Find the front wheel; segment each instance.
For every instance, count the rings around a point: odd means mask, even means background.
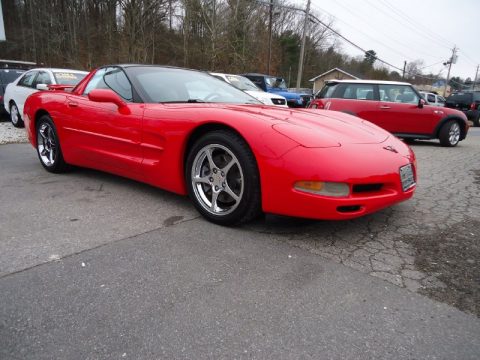
[[[11,102],[13,103],[10,106],[10,119],[14,127],[20,128],[24,127],[24,123],[22,119],[19,111],[17,106],[15,102]]]
[[[449,147],[453,147],[457,145],[460,139],[460,133],[461,135],[460,127],[457,121],[451,120],[445,123],[440,130],[439,138],[441,146]]]
[[[222,225],[238,225],[249,221],[261,214],[260,187],[259,174],[255,158],[249,147],[241,137],[230,131],[219,130],[208,133],[199,139],[193,146],[188,154],[185,173],[187,186],[189,195],[198,211],[209,221]]]
[[[68,170],[68,164],[64,161],[57,132],[54,124],[51,118],[47,115],[43,115],[38,121],[36,134],[37,148],[37,153],[42,166],[48,171],[54,173],[60,173]]]

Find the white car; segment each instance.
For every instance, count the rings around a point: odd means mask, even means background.
[[[278,95],[266,92],[257,87],[252,81],[247,78],[243,76],[230,74],[218,73],[210,73],[210,75],[214,76],[220,79],[245,92],[258,100],[264,104],[269,105],[277,105],[281,106],[288,107],[285,97]]]
[[[10,118],[14,127],[23,127],[24,125],[22,117],[24,104],[28,96],[40,90],[47,90],[49,85],[65,85],[74,86],[80,82],[89,72],[66,69],[46,68],[32,69],[24,73],[18,78],[6,86],[4,97],[4,104],[6,111],[10,114]]]
[[[422,91],[420,91],[420,93],[425,100],[426,100],[428,104],[436,106],[444,107],[446,102],[445,98],[441,96],[434,93]]]

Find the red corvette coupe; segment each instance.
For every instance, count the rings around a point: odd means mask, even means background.
[[[318,219],[349,219],[373,212],[412,197],[416,184],[415,156],[409,147],[389,133],[368,122],[346,114],[316,110],[282,108],[263,105],[245,93],[203,72],[170,67],[135,65],[112,65],[92,71],[71,93],[58,89],[36,93],[27,99],[24,112],[25,124],[30,142],[36,149],[41,163],[46,170],[55,173],[64,171],[71,165],[94,168],[148,183],[176,193],[189,195],[198,211],[207,219],[218,224],[229,225],[245,223],[263,212]]]

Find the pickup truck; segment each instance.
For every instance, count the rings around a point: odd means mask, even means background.
[[[282,78],[269,75],[254,73],[247,73],[241,75],[246,77],[252,81],[256,85],[263,90],[267,92],[275,94],[280,95],[286,98],[289,107],[306,107],[311,99],[311,95],[304,93],[299,93],[293,92],[288,90],[285,80]]]

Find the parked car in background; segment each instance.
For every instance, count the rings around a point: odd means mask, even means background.
[[[276,105],[283,106],[287,107],[287,102],[285,98],[277,94],[269,93],[262,90],[255,85],[252,81],[245,77],[240,75],[227,74],[221,73],[211,73],[209,74],[224,81],[232,85],[238,89],[243,91],[260,101],[264,104],[269,105]]]
[[[406,145],[387,132],[355,117],[340,113],[318,114],[313,111],[297,111],[264,105],[244,92],[201,71],[158,66],[130,65],[109,65],[95,70],[71,92],[47,91],[35,93],[27,99],[24,112],[26,132],[42,166],[49,172],[57,173],[67,170],[68,164],[98,169],[147,183],[189,197],[199,212],[208,220],[221,225],[233,225],[247,222],[264,212],[317,219],[349,219],[368,214],[412,197],[416,187],[416,164],[414,152]]]
[[[480,91],[463,91],[461,92],[456,92],[447,97],[445,106],[449,108],[456,109],[462,111],[466,115],[469,120],[473,121],[474,126],[480,126]]]
[[[14,81],[22,74],[27,70],[32,68],[37,63],[31,62],[11,60],[5,60],[1,59],[0,62],[0,116],[7,114],[4,103],[3,99],[6,87],[8,84]]]
[[[345,112],[369,121],[402,138],[409,139],[439,139],[442,146],[456,146],[458,142],[466,138],[469,127],[466,115],[457,110],[435,106],[424,106],[426,102],[411,84],[402,82],[357,80],[336,80],[327,82],[311,102],[310,108],[315,108]]]
[[[420,91],[420,95],[426,100],[429,105],[442,106],[440,107],[445,106],[445,99],[444,97],[434,93],[430,92]]]
[[[266,92],[273,93],[285,97],[287,101],[287,105],[290,107],[306,107],[311,99],[310,95],[303,93],[298,93],[289,91],[286,84],[284,78],[267,75],[254,73],[241,74],[249,79],[256,85],[261,89]]]
[[[3,102],[5,108],[10,115],[11,122],[16,127],[23,127],[24,123],[22,117],[24,104],[28,96],[40,90],[47,90],[49,86],[56,85],[62,85],[66,87],[73,87],[81,81],[89,72],[67,69],[45,68],[36,68],[28,71],[11,83],[6,86]]]

